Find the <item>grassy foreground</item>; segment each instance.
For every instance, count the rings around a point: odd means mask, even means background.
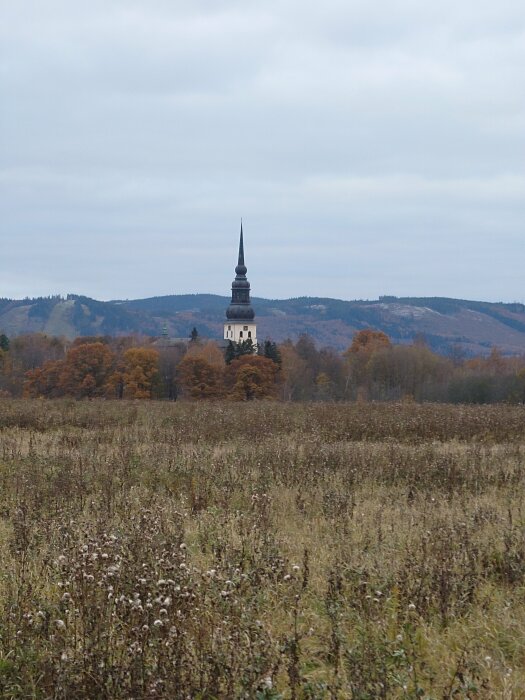
[[[395,404],[312,405],[205,403],[0,401],[0,698],[256,698],[339,699],[412,698],[525,698],[525,408]]]

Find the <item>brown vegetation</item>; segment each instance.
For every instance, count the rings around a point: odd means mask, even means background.
[[[228,347],[225,352],[213,341],[202,341],[198,336],[190,342],[173,345],[150,338],[79,338],[72,344],[64,340],[33,334],[0,342],[0,396],[21,396],[51,398],[66,396],[77,398],[130,398],[203,399],[223,397],[239,400],[270,398],[291,401],[329,400],[336,401],[370,400],[377,401],[406,400],[463,403],[525,402],[525,357],[505,357],[494,347],[487,357],[466,358],[459,347],[453,348],[447,357],[437,355],[426,346],[423,338],[416,338],[411,345],[394,345],[384,333],[366,329],[357,333],[347,351],[341,354],[330,348],[318,348],[308,336],[303,336],[295,343],[289,340],[279,346],[269,340],[261,344],[257,356],[251,343]]]
[[[400,404],[302,404],[207,402],[165,403],[2,400],[0,404],[0,698],[273,698],[320,699],[433,698],[522,698],[525,685],[525,559],[523,506],[525,491],[525,409],[520,406],[461,406]]]

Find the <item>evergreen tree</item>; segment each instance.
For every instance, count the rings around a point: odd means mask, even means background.
[[[238,353],[237,357],[245,355],[253,355],[256,349],[251,338],[249,338],[244,340],[238,344]]]
[[[262,350],[261,354],[265,357],[271,360],[277,364],[277,365],[281,366],[282,362],[281,356],[278,348],[276,343],[268,339],[267,339],[262,346]]]
[[[236,352],[234,343],[230,340],[229,341],[225,351],[225,362],[229,365],[236,357]]]
[[[0,334],[0,350],[7,351],[9,350],[9,339],[4,333]]]
[[[199,339],[199,334],[195,326],[193,328],[190,335],[190,342],[197,342]]]
[[[230,340],[225,352],[225,360],[228,365],[235,359],[245,355],[254,355],[256,349],[253,343],[252,339],[248,338],[238,343]]]

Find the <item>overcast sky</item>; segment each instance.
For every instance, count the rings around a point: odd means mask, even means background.
[[[244,220],[246,259],[253,295],[280,298],[306,295],[345,298],[376,298],[380,295],[443,296],[525,302],[525,6],[522,0],[263,0],[0,0],[0,298],[73,292],[103,299],[204,292],[227,294],[233,277],[240,217]]]

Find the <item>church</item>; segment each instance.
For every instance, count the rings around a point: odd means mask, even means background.
[[[234,343],[242,343],[247,340],[251,340],[255,348],[257,344],[255,314],[250,298],[250,284],[246,276],[247,270],[244,259],[244,249],[242,221],[241,223],[240,238],[239,245],[238,262],[235,270],[236,276],[232,284],[232,296],[230,304],[226,311],[226,321],[224,324],[224,341],[230,341]]]

